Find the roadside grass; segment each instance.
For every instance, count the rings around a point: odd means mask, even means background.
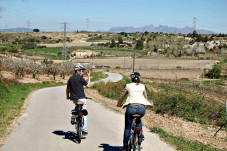
[[[19,83],[15,80],[8,81],[4,82],[3,79],[0,79],[0,139],[3,139],[5,135],[6,137],[7,132],[7,128],[8,130],[10,124],[12,123],[15,118],[19,116],[26,98],[31,91],[36,90],[41,88],[57,86],[63,85],[63,83],[55,83],[51,82],[35,83],[25,84]]]
[[[162,138],[166,141],[172,144],[176,147],[177,150],[188,151],[227,151],[224,149],[220,149],[214,148],[209,145],[205,145],[201,143],[197,142],[190,141],[185,139],[185,138],[177,136],[174,136],[166,132],[161,128],[157,127],[154,127],[150,129],[152,133],[153,132],[156,133]]]
[[[118,100],[120,97],[126,84],[129,83],[130,79],[127,77],[123,77],[123,80],[116,82],[108,82],[106,83],[102,81],[102,82],[95,83],[93,86],[94,89],[98,90],[99,93],[106,97],[116,100]]]
[[[220,103],[219,103],[211,98],[205,96],[200,93],[192,92],[188,90],[181,87],[175,87],[177,86],[176,82],[174,85],[166,83],[149,83],[149,82],[145,84],[148,88],[151,85],[155,87],[155,88],[159,90],[159,94],[154,94],[149,91],[148,92],[148,98],[153,100],[154,101],[154,105],[153,110],[158,114],[167,114],[171,116],[176,116],[180,117],[189,121],[196,122],[202,124],[210,124],[218,126],[224,125],[226,116],[225,113],[225,105]]]
[[[220,126],[224,124],[226,116],[225,111],[225,104],[218,103],[210,98],[203,96],[199,93],[192,93],[183,89],[178,89],[170,84],[162,83],[156,83],[144,82],[147,89],[148,99],[153,101],[154,105],[152,109],[158,114],[167,114],[171,116],[177,116],[189,121],[195,122],[203,124],[210,124]],[[94,84],[94,89],[98,90],[100,94],[111,99],[118,100],[126,84],[130,82],[130,78],[124,77],[124,80],[119,81],[115,83],[110,82],[106,83],[102,82]],[[154,87],[159,91],[156,95],[148,88]]]
[[[91,79],[92,83],[94,81],[99,81],[97,80],[103,79],[109,76],[107,75],[102,72],[97,71],[93,71],[91,74],[92,78]]]

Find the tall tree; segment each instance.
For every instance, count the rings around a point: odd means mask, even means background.
[[[33,32],[39,32],[41,30],[37,29],[33,29]]]

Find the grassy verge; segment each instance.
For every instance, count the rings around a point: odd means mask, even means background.
[[[93,71],[91,77],[92,75],[91,81],[94,82],[92,81],[97,81],[101,79],[103,79],[109,76],[107,76],[107,75],[102,72],[97,71]]]
[[[198,142],[193,142],[185,139],[185,138],[177,136],[174,136],[169,134],[162,129],[158,127],[154,127],[150,129],[152,130],[151,131],[155,133],[159,134],[159,136],[173,145],[177,147],[176,148],[177,150],[190,151],[226,151],[226,150],[214,148],[208,145],[205,145]]]
[[[116,82],[110,82],[104,83],[106,82],[101,82],[94,84],[93,88],[98,90],[100,94],[101,94],[106,97],[117,100],[120,98],[120,94],[121,95],[126,84],[126,83],[130,83],[128,82],[131,80],[126,77],[124,77],[123,80]]]
[[[31,84],[24,84],[18,83],[15,81],[7,82],[3,82],[2,78],[1,80],[0,78],[0,139],[1,139],[6,135],[8,126],[10,125],[15,118],[19,116],[23,105],[26,99],[26,98],[31,91],[42,88],[63,85],[63,83],[55,83],[47,82]]]
[[[225,122],[225,105],[212,100],[212,98],[205,97],[205,96],[195,92],[190,92],[189,89],[183,89],[182,86],[178,88],[177,89],[177,84],[173,85],[164,83],[152,83],[152,85],[156,87],[159,91],[159,93],[153,99],[153,94],[151,94],[148,90],[148,95],[150,99],[154,100],[154,106],[153,110],[157,113],[163,114],[167,114],[173,116],[177,116],[185,119],[189,121],[196,122],[203,124],[212,124],[218,126],[223,125]],[[151,83],[146,83],[147,86],[151,85]]]
[[[210,98],[205,97],[198,93],[192,93],[183,89],[177,89],[168,84],[163,83],[161,84],[150,83],[148,82],[144,84],[148,88],[152,86],[159,90],[159,93],[155,95],[155,99],[153,92],[148,89],[147,91],[149,100],[153,100],[154,104],[153,110],[159,114],[167,114],[171,116],[176,116],[180,117],[189,121],[195,122],[203,124],[212,124],[218,126],[225,124],[225,105],[216,102]],[[100,94],[111,99],[118,100],[126,83],[127,83],[131,80],[124,78],[124,80],[114,83],[110,82],[106,83],[102,82],[94,85],[94,88],[98,90]]]

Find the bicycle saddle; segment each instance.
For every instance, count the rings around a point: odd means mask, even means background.
[[[140,117],[142,115],[138,114],[133,114],[132,117]]]

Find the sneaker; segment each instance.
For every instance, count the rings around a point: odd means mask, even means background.
[[[72,115],[71,119],[71,123],[72,125],[76,124],[76,116],[74,115]]]
[[[76,122],[72,120],[71,119],[71,123],[72,125],[76,124]]]
[[[143,132],[141,135],[142,140],[144,141],[145,139]]]
[[[86,131],[82,131],[82,135],[85,136],[89,133]]]

